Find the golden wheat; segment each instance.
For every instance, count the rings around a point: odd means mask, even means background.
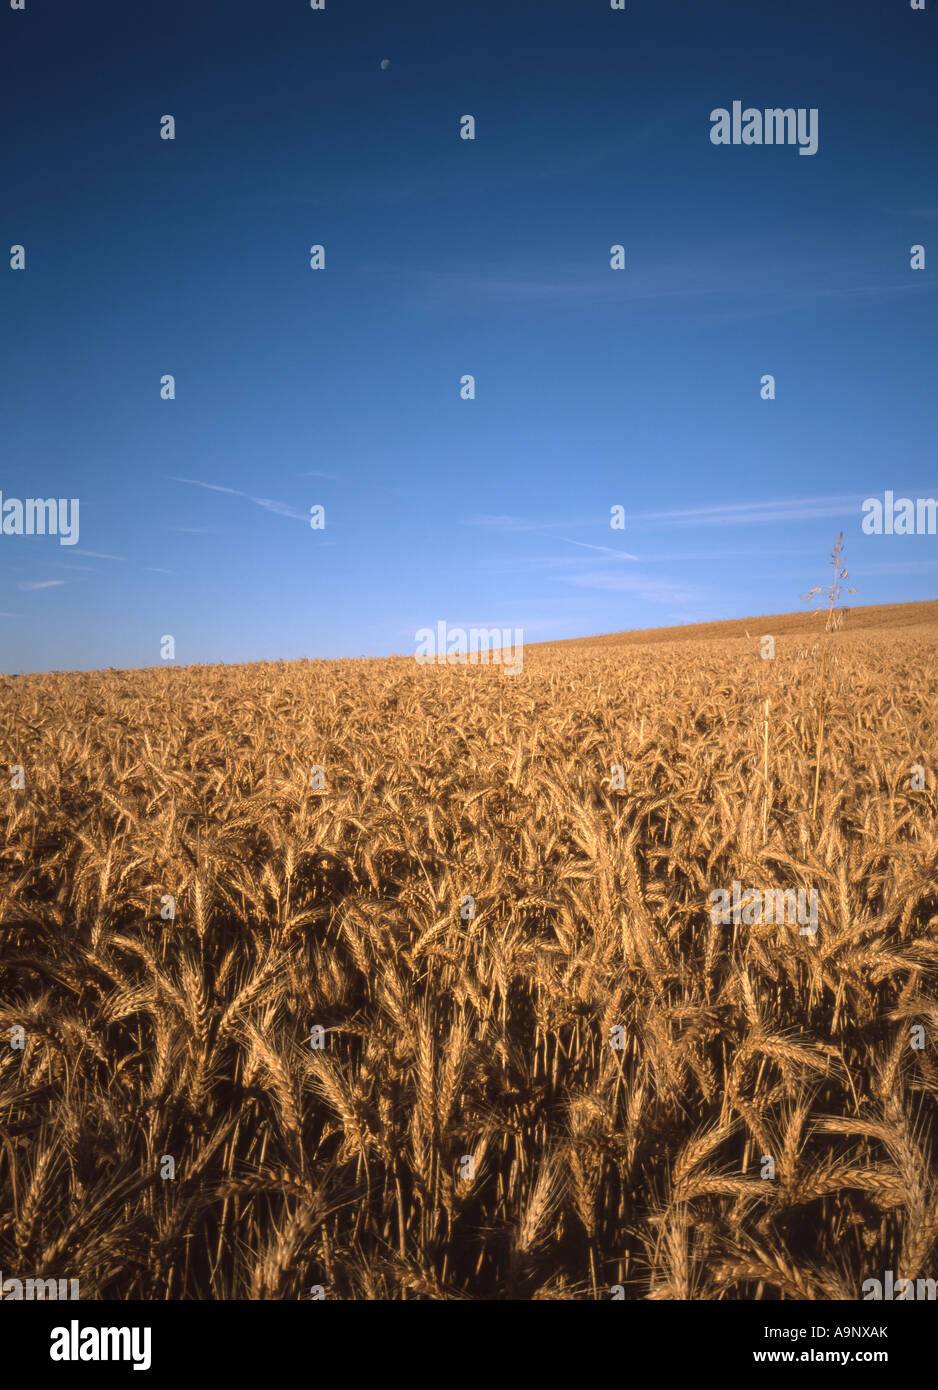
[[[860,618],[826,668],[821,733],[811,666],[799,658],[804,630],[780,622],[775,662],[763,662],[742,626],[683,639],[558,644],[526,651],[523,676],[480,666],[428,668],[400,659],[0,678],[0,771],[22,764],[26,786],[0,798],[0,1192],[0,1265],[8,1275],[68,1267],[87,1298],[252,1298],[400,1298],[607,1298],[616,1284],[631,1298],[855,1298],[871,1274],[935,1274],[938,1198],[935,1158],[938,910],[938,797],[931,759],[938,748],[938,629],[933,620],[884,632]],[[784,923],[715,924],[708,893],[737,881],[766,889],[819,890],[817,937]]]

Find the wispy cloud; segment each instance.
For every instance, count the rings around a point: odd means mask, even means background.
[[[859,514],[860,497],[857,493],[837,496],[738,503],[721,503],[709,506],[633,514],[634,520],[658,522],[670,525],[711,525],[758,524],[794,520],[799,521],[832,517],[844,517],[850,508]]]
[[[339,476],[332,473],[315,470],[298,473],[296,476],[301,477],[313,477],[327,480],[340,481]]]
[[[274,499],[257,497],[240,490],[229,487],[171,475],[171,480],[186,484],[200,487],[204,489],[240,497],[261,508],[277,515],[308,522],[309,517],[308,513],[299,513],[288,504]]]
[[[691,284],[676,287],[669,281],[643,288],[625,276],[600,274],[572,279],[553,277],[540,279],[475,272],[421,270],[414,275],[417,283],[436,303],[443,297],[448,302],[458,298],[467,303],[569,304],[578,308],[585,305],[640,301],[703,299],[709,296],[725,295],[724,286],[703,286]]]
[[[467,186],[464,168],[447,172],[437,167],[411,174],[402,180],[400,168],[391,166],[386,160],[376,160],[365,178],[359,176],[342,184],[331,181],[316,192],[284,191],[280,185],[267,191],[268,200],[314,206],[356,205],[362,203],[382,205],[412,204],[424,198],[435,199],[464,194]],[[584,142],[571,138],[567,148],[557,148],[553,158],[546,162],[514,159],[473,173],[471,186],[475,197],[493,196],[503,192],[516,193],[520,187],[561,178],[568,187],[571,177],[607,163],[617,170],[621,161],[621,147],[614,138],[604,142]],[[680,125],[670,112],[666,118],[658,117],[630,126],[629,145],[633,151],[648,143],[659,130]],[[364,272],[384,273],[389,268],[382,264],[361,267]],[[252,202],[256,202],[256,190],[252,195]]]
[[[609,591],[622,591],[636,594],[650,602],[661,603],[688,603],[703,598],[707,591],[699,586],[660,580],[619,570],[593,570],[574,575],[562,576],[559,581],[580,588]]]
[[[557,538],[568,544],[595,551],[606,553],[614,556],[618,559],[637,561],[640,557],[625,551],[621,551],[616,548],[578,541],[562,536]]]
[[[21,615],[4,611],[0,611],[0,618],[6,618],[8,619],[19,618]]]
[[[67,581],[60,579],[43,581],[18,581],[17,587],[21,590],[28,591],[40,590],[53,587],[65,585]]]
[[[865,563],[861,561],[851,564],[850,571],[852,576],[857,577],[865,575],[894,574],[899,574],[921,572],[933,572],[938,570],[938,558],[928,560],[908,560],[902,561]]]
[[[759,560],[763,565],[769,560],[790,560],[802,554],[808,559],[816,559],[816,549],[797,545],[748,547],[732,546],[704,546],[692,549],[650,551],[637,555],[587,543],[569,542],[577,546],[609,553],[623,559],[644,565],[704,563],[711,564],[724,561]],[[590,563],[588,556],[564,553],[529,555],[502,554],[494,561],[484,563],[484,572],[492,574],[507,574],[530,571],[578,571]],[[566,536],[557,539],[570,541]]]
[[[126,562],[127,557],[118,556],[110,554],[89,551],[81,549],[75,549],[73,553],[77,555],[81,555],[86,557]]]
[[[550,273],[522,275],[496,269],[435,270],[427,269],[402,274],[413,294],[421,295],[431,306],[449,308],[456,305],[481,311],[492,305],[513,304],[532,307],[556,305],[576,309],[627,304],[655,304],[734,317],[803,310],[820,301],[855,301],[865,298],[875,302],[938,288],[938,277],[920,275],[875,282],[862,279],[863,267],[844,265],[839,284],[819,265],[791,259],[778,266],[779,275],[768,281],[762,264],[727,263],[710,248],[700,248],[697,258],[683,263],[678,277],[673,262],[645,262],[625,274],[609,274],[607,267],[587,276],[565,277]]]
[[[678,526],[752,524],[831,517],[841,517],[846,521],[853,515],[860,516],[861,493],[833,496],[766,501],[730,502],[646,512],[627,512],[626,522],[629,529],[637,522]],[[503,533],[531,533],[579,547],[608,553],[621,559],[642,560],[709,558],[709,554],[701,557],[692,557],[650,554],[638,555],[615,547],[580,541],[556,533],[574,526],[588,527],[595,535],[598,525],[597,517],[551,521],[536,521],[508,514],[477,514],[461,520],[462,525]],[[604,518],[603,529],[608,529],[608,518]],[[790,547],[786,547],[784,554],[790,554]]]
[[[175,573],[175,571],[167,569],[154,567],[143,567],[145,572],[164,574],[171,575]]]

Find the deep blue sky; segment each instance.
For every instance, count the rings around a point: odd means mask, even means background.
[[[827,555],[841,527],[859,604],[936,597],[938,537],[864,537],[858,502],[872,495],[938,496],[938,313],[938,0],[916,13],[905,0],[765,3],[631,0],[623,14],[603,0],[331,1],[318,13],[304,0],[29,0],[22,14],[2,3],[0,49],[4,142],[0,292],[0,487],[5,497],[79,497],[80,543],[0,534],[0,668],[7,671],[158,664],[161,634],[175,635],[178,663],[412,652],[416,629],[437,624],[521,627],[529,640],[798,609],[800,592],[825,579]],[[819,108],[819,149],[712,146],[710,110],[733,104]],[[26,245],[27,271],[7,269],[11,244]],[[303,520],[314,502],[327,508],[324,532]],[[611,244],[625,244],[627,270],[609,269]],[[459,139],[459,117],[476,116],[477,140]],[[326,245],[326,270],[309,269],[311,244]],[[926,245],[926,270],[909,269],[912,244]],[[462,374],[476,376],[477,399],[459,399]],[[176,141],[160,140],[160,116],[176,117]],[[627,530],[609,529],[612,505],[626,507]],[[760,399],[762,374],[775,374],[777,399]],[[160,400],[162,374],[175,375],[176,400]]]

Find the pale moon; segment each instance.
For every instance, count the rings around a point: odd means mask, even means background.
[[[380,61],[380,67],[382,71],[386,70],[390,67],[390,62],[387,58]]]

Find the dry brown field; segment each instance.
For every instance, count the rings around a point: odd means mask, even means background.
[[[858,1299],[868,1277],[938,1277],[938,1168],[935,1157],[938,924],[938,603],[854,611],[832,641],[817,815],[812,819],[822,622],[802,615],[528,647],[517,676],[493,666],[424,667],[403,658],[0,677],[0,1267],[5,1275],[79,1276],[82,1299],[545,1299]],[[817,932],[781,921],[714,922],[710,894],[733,886],[817,892]],[[775,660],[760,659],[761,635],[776,634]]]

